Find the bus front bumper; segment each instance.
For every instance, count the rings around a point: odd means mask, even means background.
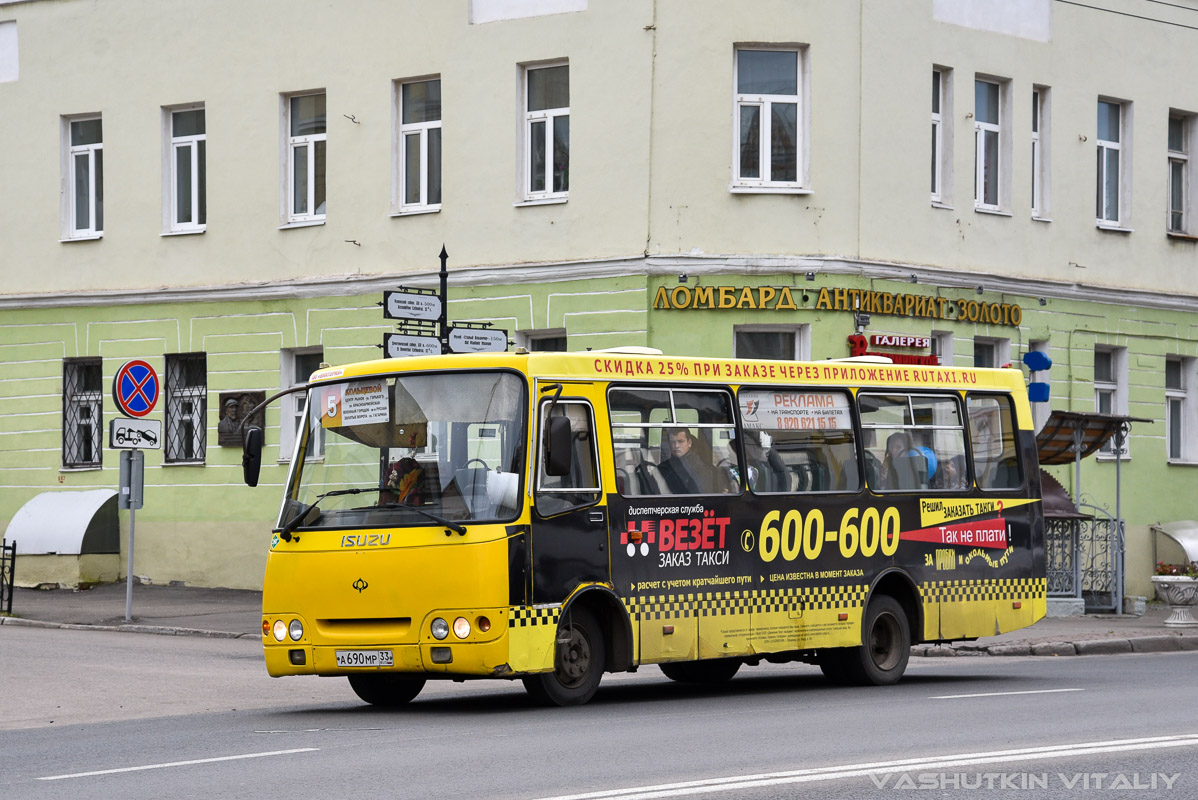
[[[506,677],[512,674],[508,661],[508,637],[505,633],[494,641],[480,642],[445,641],[415,644],[365,646],[353,645],[328,646],[299,643],[280,644],[264,643],[265,660],[268,672],[273,677],[300,675],[343,676],[365,672],[391,672],[433,677]],[[355,667],[338,665],[338,653],[360,660],[387,660],[377,655],[380,651],[390,654],[391,666],[369,666]]]

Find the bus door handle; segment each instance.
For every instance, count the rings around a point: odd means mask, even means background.
[[[591,524],[597,525],[601,525],[605,523],[606,517],[605,511],[602,509],[593,509],[589,511],[588,520]]]

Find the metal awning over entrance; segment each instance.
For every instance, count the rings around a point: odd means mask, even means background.
[[[111,488],[82,491],[57,491],[40,493],[29,500],[14,515],[5,532],[5,539],[19,542],[22,555],[54,554],[67,555],[106,554],[119,553],[119,527],[117,509],[117,492]]]
[[[1043,473],[1042,488],[1045,505],[1046,545],[1048,560],[1049,595],[1084,598],[1086,611],[1111,611],[1122,614],[1123,588],[1124,523],[1121,514],[1121,458],[1115,458],[1115,512],[1113,518],[1105,506],[1083,502],[1081,488],[1081,460],[1097,453],[1109,442],[1114,441],[1114,453],[1121,453],[1133,422],[1151,423],[1150,419],[1110,414],[1054,410],[1036,438],[1040,466],[1075,464],[1072,502],[1061,485]]]

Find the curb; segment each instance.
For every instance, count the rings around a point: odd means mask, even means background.
[[[1025,656],[1050,657],[1084,655],[1112,655],[1132,653],[1147,653],[1176,652],[1198,650],[1198,635],[1165,635],[1087,640],[1075,642],[1057,641],[1000,645],[986,645],[962,644],[957,646],[930,644],[912,646],[911,655],[921,657]]]
[[[11,625],[21,627],[56,629],[138,633],[163,635],[190,636],[209,638],[244,639],[259,639],[258,634],[229,632],[179,627],[134,624],[120,625],[104,625],[77,623],[57,623],[14,617],[0,617],[0,625]]]

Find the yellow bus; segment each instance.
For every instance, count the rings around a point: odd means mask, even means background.
[[[578,705],[592,698],[603,674],[656,663],[671,680],[701,682],[727,681],[746,663],[797,661],[817,664],[831,681],[885,686],[902,678],[912,644],[970,639],[1029,626],[1046,614],[1044,536],[1037,457],[1026,391],[1019,371],[902,365],[871,357],[810,363],[670,357],[642,347],[599,352],[475,354],[388,359],[321,369],[313,374],[267,562],[263,595],[262,640],[269,674],[344,676],[367,703],[393,707],[413,700],[428,679],[520,678],[533,698],[545,704]],[[246,481],[256,485],[263,431],[254,427],[246,435]]]

